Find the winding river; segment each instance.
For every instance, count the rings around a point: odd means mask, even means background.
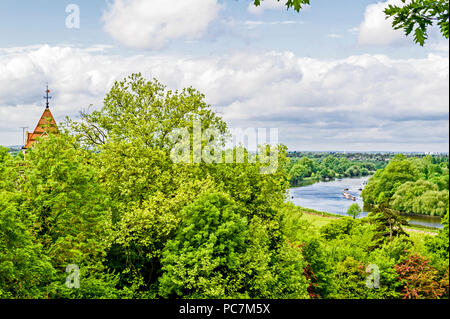
[[[290,193],[291,201],[296,205],[320,211],[343,215],[347,216],[346,212],[352,203],[357,203],[363,208],[363,201],[360,195],[361,193],[360,188],[364,188],[364,184],[368,181],[369,177],[362,177],[358,178],[350,178],[338,179],[326,182],[320,182],[310,185],[299,187],[291,188]],[[408,216],[410,224],[420,225],[438,228],[442,228],[440,222],[440,218],[428,216]],[[346,199],[343,195],[344,189],[348,188],[347,192],[351,195],[356,197],[356,200]],[[369,213],[364,211],[359,217],[361,218],[367,216]]]

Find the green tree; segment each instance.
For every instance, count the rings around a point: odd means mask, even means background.
[[[419,171],[416,165],[411,161],[402,156],[396,155],[385,168],[376,172],[369,180],[369,182],[361,193],[365,204],[375,204],[381,193],[383,193],[386,198],[390,199],[401,185],[409,181],[413,182],[419,179]]]
[[[336,239],[344,235],[349,235],[356,225],[356,221],[353,220],[348,218],[344,218],[346,219],[339,219],[331,222],[325,225],[320,228],[320,233],[325,239],[329,241],[335,239]]]
[[[7,159],[11,157],[10,156],[7,148],[0,146],[0,165],[1,165],[5,162],[6,162]]]
[[[100,258],[104,253],[105,245],[98,237],[107,237],[110,223],[107,202],[100,184],[96,177],[96,172],[93,166],[89,164],[92,159],[93,154],[78,147],[69,136],[61,135],[51,135],[50,137],[40,141],[28,152],[24,162],[25,168],[21,185],[26,199],[22,204],[22,208],[30,213],[35,220],[36,231],[41,241],[57,267],[65,268],[68,263],[82,263],[90,258]]]
[[[78,137],[82,142],[91,147],[96,148],[103,145],[109,140],[122,140],[129,141],[140,140],[148,147],[170,150],[174,143],[170,135],[175,128],[188,128],[192,134],[194,120],[201,121],[202,129],[215,128],[222,134],[226,134],[226,124],[215,114],[204,100],[205,96],[191,87],[178,91],[172,91],[155,79],[148,81],[139,73],[130,76],[122,81],[115,83],[104,100],[104,104],[100,111],[81,112],[81,121],[66,120],[65,127]]]
[[[264,225],[259,222],[259,218],[255,216],[251,222],[242,215],[237,205],[227,195],[216,193],[202,196],[190,205],[184,208],[181,213],[182,222],[174,238],[167,243],[161,260],[163,273],[160,279],[159,293],[164,297],[203,298],[245,298],[252,297],[281,298],[301,298],[307,297],[307,281],[304,275],[304,263],[299,250],[295,246],[287,245],[280,246],[275,253],[269,250],[270,241]]]
[[[162,265],[163,274],[160,280],[160,294],[164,297],[175,296],[189,298],[213,298],[236,297],[241,293],[243,284],[240,272],[244,255],[246,250],[246,239],[248,235],[248,222],[246,218],[241,216],[236,205],[225,196],[217,194],[211,194],[196,201],[182,211],[183,222],[174,239],[168,242],[163,252]]]
[[[362,211],[360,207],[356,202],[349,207],[347,211],[347,215],[351,216],[354,219],[360,215]]]
[[[327,243],[325,243],[316,237],[313,237],[306,240],[306,241],[302,246],[303,249],[302,253],[307,264],[305,270],[305,274],[309,277],[310,285],[308,289],[309,296],[312,298],[329,298],[331,294],[336,290],[333,281],[333,265],[330,264],[327,253],[326,247]]]
[[[347,174],[345,175],[352,177],[359,176],[361,175],[360,168],[360,167],[356,165],[353,165],[347,169],[345,173]]]
[[[30,229],[36,235],[36,239],[42,246],[43,251],[50,260],[53,267],[56,271],[54,282],[56,289],[51,297],[76,298],[98,298],[103,296],[119,296],[119,292],[115,290],[114,278],[105,267],[103,262],[111,242],[110,237],[112,233],[111,222],[111,215],[108,199],[98,177],[96,168],[92,163],[96,154],[82,149],[74,139],[69,136],[61,134],[51,136],[41,140],[28,150],[23,165],[18,168],[22,170],[18,182],[20,209],[27,213],[31,222]],[[64,284],[66,276],[66,267],[71,264],[76,264],[81,270],[82,275],[80,285],[84,287],[75,292],[67,289]],[[89,286],[91,290],[85,290]]]
[[[0,299],[7,298],[46,298],[50,297],[54,290],[50,285],[54,278],[55,272],[50,259],[45,254],[42,245],[37,242],[31,229],[30,222],[26,213],[22,211],[15,199],[13,194],[0,190]]]
[[[238,208],[241,215],[250,220],[257,216],[270,234],[268,244],[272,249],[281,243],[281,236],[277,220],[278,210],[285,200],[289,184],[283,167],[287,163],[285,146],[277,147],[278,168],[271,174],[261,174],[261,169],[264,165],[260,161],[228,164],[209,164],[204,162],[193,164],[175,164],[170,159],[170,139],[160,139],[173,129],[185,127],[192,133],[194,119],[201,120],[202,129],[213,127],[225,134],[226,124],[202,101],[203,96],[193,89],[187,89],[181,92],[173,92],[160,85],[156,80],[147,82],[139,75],[133,75],[128,79],[116,84],[110,92],[101,111],[86,115],[81,123],[68,121],[68,129],[84,144],[97,150],[91,162],[107,198],[112,217],[113,232],[111,236],[111,246],[107,252],[105,264],[120,275],[119,287],[133,286],[138,296],[153,297],[157,295],[159,278],[161,274],[161,262],[162,252],[168,241],[173,240],[182,220],[181,211],[203,194],[217,190],[228,195]],[[243,152],[247,159],[250,154],[243,148],[237,147],[231,150],[235,159],[239,150]],[[101,139],[91,138],[96,136],[105,136]]]
[[[369,219],[371,223],[375,226],[374,235],[372,239],[372,249],[380,247],[387,241],[392,241],[395,237],[405,235],[403,236],[408,236],[406,232],[404,231],[402,226],[407,225],[407,221],[399,212],[389,208],[386,202],[377,204],[369,215]]]
[[[319,173],[320,173],[321,178],[326,179],[334,178],[336,176],[334,171],[325,166],[321,166]]]
[[[11,188],[11,181],[14,179],[9,176],[6,176],[11,172],[6,172],[7,170],[11,171],[12,162],[12,158],[9,153],[7,148],[0,146],[0,190],[3,189]]]
[[[413,203],[415,199],[421,196],[428,191],[437,191],[438,187],[434,184],[424,180],[419,180],[415,182],[407,182],[403,184],[399,187],[395,193],[392,198],[392,207],[400,211],[407,212],[413,212]]]
[[[437,236],[427,238],[425,244],[428,252],[436,259],[442,260],[442,261],[446,262],[447,268],[449,261],[449,211],[447,207],[447,212],[441,222],[444,227],[438,232]]]
[[[302,157],[299,162],[301,164],[307,167],[307,173],[306,177],[312,176],[310,175],[317,170],[317,165],[315,161],[307,157]]]
[[[335,283],[338,288],[333,296],[333,297],[339,299],[366,299],[369,291],[366,286],[365,282],[366,276],[364,264],[357,260],[351,257],[347,257],[344,261],[340,262],[336,265],[335,278]]]
[[[449,203],[448,190],[439,191],[439,187],[435,184],[424,180],[419,180],[415,182],[408,182],[401,185],[397,190],[392,198],[391,207],[402,212],[412,213],[435,216],[443,216],[446,212]]]
[[[304,165],[299,162],[297,162],[292,168],[289,173],[290,177],[290,180],[293,185],[298,185],[308,174],[308,168]]]

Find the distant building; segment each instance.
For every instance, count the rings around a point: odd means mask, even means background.
[[[49,91],[47,86],[46,97],[47,102],[46,107],[34,131],[31,133],[27,131],[25,146],[23,148],[24,151],[32,146],[39,138],[43,138],[49,135],[49,133],[57,134],[59,131],[53,116],[50,110],[49,105],[49,99],[52,98],[48,95]]]

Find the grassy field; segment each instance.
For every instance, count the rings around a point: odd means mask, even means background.
[[[325,225],[334,220],[339,219],[338,217],[326,216],[321,216],[308,212],[304,212],[302,218],[306,220],[312,224],[315,227],[319,228]]]
[[[303,209],[303,214],[302,219],[303,219],[311,223],[314,227],[319,228],[329,223],[334,220],[345,218],[348,218],[342,216],[321,212],[316,211],[309,209]],[[405,226],[405,231],[409,234],[411,239],[419,250],[424,247],[424,240],[426,236],[433,236],[437,234],[437,230],[420,226]]]

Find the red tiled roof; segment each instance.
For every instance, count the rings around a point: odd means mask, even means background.
[[[35,143],[37,138],[46,136],[50,133],[58,133],[58,129],[55,121],[50,109],[46,108],[44,111],[33,133],[27,132],[27,140],[24,149],[28,149],[30,147]]]

